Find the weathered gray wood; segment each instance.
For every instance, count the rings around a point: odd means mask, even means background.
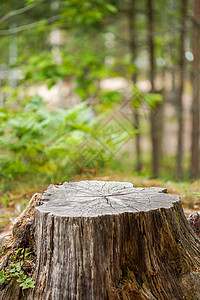
[[[177,196],[168,195],[162,194],[167,192],[167,190],[162,188],[133,188],[133,184],[129,183],[96,181],[82,181],[78,182],[64,183],[59,189],[55,188],[48,189],[41,198],[40,204],[44,204],[42,206],[36,209],[41,213],[48,213],[62,217],[94,217],[108,215],[114,215],[126,212],[148,211],[153,209],[164,208],[168,208],[172,206],[172,203],[179,202],[179,197]]]
[[[36,284],[34,289],[23,294],[23,299],[82,300],[127,299],[200,299],[200,241],[188,224],[183,212],[179,197],[167,194],[166,188],[134,188],[131,183],[94,181],[77,182],[65,183],[57,187],[47,189],[39,201],[35,211],[34,222],[34,227],[36,262],[34,277]],[[6,299],[4,294],[1,299]]]

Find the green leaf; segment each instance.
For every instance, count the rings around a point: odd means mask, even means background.
[[[33,281],[29,283],[29,287],[32,288],[36,287],[35,286],[35,281]]]
[[[26,283],[32,282],[32,278],[27,278],[26,281]]]
[[[113,13],[116,13],[118,11],[116,7],[115,6],[110,4],[106,4],[106,6],[107,10]]]
[[[28,288],[28,285],[24,282],[22,282],[19,286],[23,288],[24,289]]]
[[[14,268],[10,270],[10,273],[13,273],[17,270]]]

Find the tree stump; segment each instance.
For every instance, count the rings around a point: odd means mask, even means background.
[[[121,182],[87,181],[65,183],[56,188],[47,189],[38,203],[35,212],[33,228],[35,241],[36,257],[36,266],[34,275],[35,287],[15,299],[67,300],[142,299],[200,299],[200,241],[188,224],[182,209],[179,196],[167,194],[167,190],[163,188],[134,188],[131,183]],[[8,299],[4,291],[0,299]]]

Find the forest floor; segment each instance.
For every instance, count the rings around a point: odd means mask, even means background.
[[[159,179],[148,179],[147,177],[124,173],[122,172],[114,172],[110,170],[105,170],[94,175],[90,175],[86,174],[74,176],[72,180],[76,181],[92,179],[98,180],[113,181],[127,181],[133,183],[135,187],[150,187],[154,186],[165,187],[167,188],[169,193],[176,194],[180,195],[182,203],[185,213],[187,216],[194,211],[200,211],[200,181],[190,182],[180,182],[166,181]],[[48,187],[46,186],[37,185],[33,187],[30,187],[31,183],[30,181],[30,185],[24,186],[20,183],[15,185],[15,186],[12,190],[7,192],[0,195],[0,232],[3,232],[9,229],[10,225],[15,218],[21,213],[28,203],[34,193],[41,193]]]

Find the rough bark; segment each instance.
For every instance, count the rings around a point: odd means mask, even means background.
[[[0,247],[3,253],[3,256],[1,252],[0,255],[0,266],[6,255],[15,245],[19,243],[19,237],[22,232],[23,232],[24,228],[28,222],[32,222],[35,210],[35,206],[37,201],[41,198],[42,194],[38,193],[35,193],[29,202],[29,203],[23,212],[15,219],[11,225],[11,229],[7,232],[1,234],[0,237]]]
[[[190,214],[187,220],[188,220],[188,222],[194,231],[197,235],[199,238],[200,236],[200,216],[198,212],[192,212],[194,213]]]
[[[198,0],[194,0],[194,18],[193,39],[193,51],[194,57],[192,75],[193,94],[192,111],[192,134],[191,139],[192,137],[191,150],[191,168],[190,172],[192,180],[193,179],[197,179],[199,175],[199,149],[200,127],[200,110],[199,89],[200,77],[199,73],[200,53],[199,54],[200,39],[199,26],[196,24],[200,22],[200,1]]]
[[[0,256],[0,271],[4,269],[9,266],[10,258],[14,254],[16,250],[20,248],[29,249],[28,251],[34,252],[34,240],[33,229],[32,225],[36,202],[39,201],[42,195],[38,193],[34,194],[26,208],[20,215],[19,217],[14,220],[9,231],[0,235],[0,245],[1,249]],[[23,292],[16,280],[11,280],[8,285],[0,285],[0,300],[12,300],[25,299],[25,294],[29,294],[29,291]],[[30,277],[34,271],[35,267],[34,262],[31,262],[31,265],[28,271]],[[35,259],[35,255],[33,259]]]
[[[0,294],[0,299],[38,299],[74,299],[98,300],[111,299],[200,299],[200,263],[199,259],[200,251],[200,241],[188,224],[183,212],[179,197],[167,194],[166,188],[133,188],[131,183],[92,181],[65,183],[56,188],[49,188],[38,202],[35,212],[33,229],[34,233],[36,260],[34,278],[36,284],[34,289],[24,292],[16,288],[16,283],[12,281]],[[13,291],[13,298],[9,298]]]

